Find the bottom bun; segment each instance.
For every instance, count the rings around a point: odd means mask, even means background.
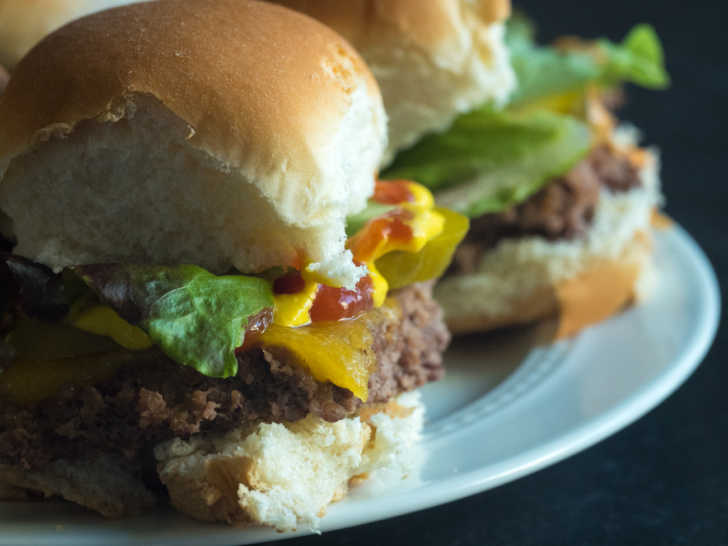
[[[376,473],[386,473],[388,481],[395,475],[402,479],[415,472],[421,459],[416,448],[423,422],[424,411],[417,394],[407,394],[388,404],[361,412],[361,416],[330,423],[311,416],[295,423],[279,424],[261,424],[248,429],[237,429],[224,435],[199,435],[187,441],[176,439],[158,446],[155,451],[160,479],[167,487],[172,504],[180,511],[196,519],[265,525],[283,532],[302,528],[315,530],[328,505],[343,498],[350,487],[366,479],[376,479]]]
[[[403,394],[386,404],[363,407],[358,417],[328,422],[312,415],[291,424],[262,423],[222,435],[198,434],[185,441],[178,438],[158,445],[155,450],[160,481],[167,487],[171,503],[181,512],[199,520],[269,526],[284,531],[300,528],[315,530],[328,505],[343,498],[351,487],[366,482],[376,488],[389,487],[406,478],[416,478],[425,456],[419,443],[425,412],[417,392]],[[63,498],[112,518],[142,514],[157,504],[158,497],[126,468],[121,458],[103,457],[85,460],[52,462],[41,471],[26,471],[18,466],[0,464],[0,500],[28,500],[38,495]]]
[[[573,277],[554,284],[548,282],[538,283],[522,291],[515,285],[500,296],[500,307],[495,309],[482,300],[483,304],[479,307],[471,305],[465,312],[457,294],[467,290],[478,298],[477,287],[472,292],[473,286],[467,276],[456,279],[437,296],[445,309],[454,309],[451,313],[446,313],[446,321],[452,333],[459,334],[487,331],[503,327],[525,324],[551,317],[559,317],[555,332],[555,338],[567,337],[577,333],[584,328],[606,319],[634,301],[642,298],[648,291],[647,281],[652,278],[650,239],[644,232],[639,232],[618,260],[602,260],[589,266]]]
[[[641,187],[619,193],[603,190],[598,202],[591,227],[583,239],[551,241],[538,237],[527,237],[503,240],[494,248],[485,252],[474,273],[445,277],[435,288],[435,297],[443,308],[448,327],[455,334],[492,330],[497,328],[528,323],[552,316],[559,316],[557,337],[568,336],[617,312],[632,301],[644,297],[649,290],[651,275],[651,217],[660,200],[657,175],[657,160],[653,157],[643,169]]]
[[[59,497],[98,512],[106,517],[115,518],[140,514],[156,504],[156,497],[144,484],[125,469],[121,459],[117,461],[108,456],[89,460],[68,461],[60,460],[48,464],[43,470],[27,471],[17,466],[1,464],[0,469],[0,500],[23,500],[29,497],[28,492],[34,492],[47,497]],[[109,496],[108,491],[114,491],[114,496]]]

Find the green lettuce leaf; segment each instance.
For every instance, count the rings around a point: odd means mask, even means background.
[[[608,85],[614,85],[623,82],[630,82],[651,89],[663,89],[669,86],[670,80],[669,76],[665,69],[663,49],[658,36],[654,28],[646,24],[641,24],[634,27],[625,38],[622,44],[617,45],[603,39],[596,43],[607,55],[608,62],[602,65],[603,73],[601,77],[601,83]]]
[[[650,25],[637,25],[619,45],[603,39],[584,44],[583,49],[564,51],[535,44],[532,24],[527,19],[515,16],[508,23],[507,42],[519,84],[507,109],[500,112],[488,105],[459,117],[445,133],[427,136],[413,147],[398,154],[394,162],[383,174],[383,178],[405,178],[417,181],[436,191],[437,203],[472,217],[491,212],[499,212],[526,199],[552,178],[563,174],[588,153],[591,138],[588,127],[572,117],[549,110],[540,100],[586,90],[589,85],[608,87],[630,82],[650,88],[663,88],[669,84],[660,41]]]
[[[392,166],[383,174],[383,178],[402,178],[414,180],[438,192],[436,196],[438,204],[471,217],[503,210],[522,201],[542,187],[548,180],[565,172],[586,155],[590,146],[590,132],[587,126],[574,118],[541,110],[529,112],[496,111],[491,108],[485,107],[459,117],[447,132],[427,136],[412,148],[399,154]]]
[[[663,89],[669,85],[669,77],[665,69],[663,50],[657,34],[649,24],[636,25],[619,45],[604,39],[597,40],[582,50],[561,51],[553,47],[538,46],[534,40],[533,28],[525,18],[514,16],[508,24],[506,40],[511,56],[511,61],[518,80],[518,87],[510,99],[511,105],[520,105],[545,97],[584,89],[591,84],[609,87],[627,83],[634,83],[650,89]]]
[[[235,349],[242,345],[249,319],[273,307],[272,285],[263,279],[239,275],[216,276],[196,266],[188,265],[173,267],[104,264],[74,267],[73,271],[80,276],[102,302],[111,306],[126,320],[142,328],[156,344],[172,359],[210,377],[230,377],[237,373]]]

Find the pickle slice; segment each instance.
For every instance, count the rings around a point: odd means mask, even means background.
[[[427,243],[420,252],[414,253],[402,251],[397,251],[386,254],[376,261],[377,270],[388,280],[390,290],[401,288],[408,285],[433,279],[442,275],[450,263],[455,249],[465,236],[469,227],[469,220],[463,215],[441,207],[436,207],[435,211],[444,216],[445,222],[442,232]]]

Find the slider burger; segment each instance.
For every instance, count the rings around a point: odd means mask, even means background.
[[[483,331],[558,315],[558,336],[571,335],[584,327],[604,319],[644,293],[649,278],[651,218],[660,201],[657,158],[652,151],[637,146],[637,132],[619,125],[610,110],[618,104],[620,86],[627,82],[658,89],[667,85],[660,42],[647,24],[635,27],[621,44],[565,38],[549,48],[537,45],[531,23],[518,15],[503,25],[510,8],[508,0],[394,0],[387,2],[337,2],[333,0],[277,0],[281,4],[306,12],[340,32],[358,49],[381,84],[386,110],[392,119],[389,157],[399,152],[383,173],[383,178],[416,180],[434,191],[437,202],[471,217],[472,225],[466,240],[458,250],[452,267],[434,291],[437,300],[442,304],[449,328],[456,333]]]
[[[20,62],[0,102],[0,201],[4,233],[14,246],[2,259],[3,288],[0,393],[0,479],[9,494],[59,496],[111,517],[138,513],[166,496],[177,509],[199,520],[260,523],[282,530],[314,526],[328,504],[344,496],[349,486],[388,468],[390,476],[410,473],[424,412],[413,389],[442,376],[442,353],[450,337],[430,293],[431,281],[444,271],[469,222],[459,214],[435,207],[429,190],[413,182],[374,182],[386,143],[386,119],[378,87],[363,61],[341,37],[311,18],[271,4],[244,0],[182,0],[137,4],[98,13],[69,24],[46,38]]]

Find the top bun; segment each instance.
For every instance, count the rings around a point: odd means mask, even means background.
[[[446,129],[457,115],[490,100],[504,102],[516,84],[504,40],[503,21],[510,15],[510,0],[273,0],[278,3],[310,15],[326,24],[344,36],[361,54],[372,70],[381,88],[389,120],[390,133],[389,148],[385,156],[385,163],[391,159],[396,151],[414,144],[425,133]]]
[[[134,0],[0,0],[0,63],[8,67],[12,67],[37,43],[46,35],[69,21],[93,12],[128,3]]]
[[[21,61],[0,101],[0,209],[11,218],[18,253],[58,269],[72,264],[107,262],[146,263],[194,263],[219,273],[235,268],[243,272],[257,272],[275,266],[301,266],[308,263],[332,279],[351,287],[362,273],[345,249],[345,217],[363,207],[373,191],[376,169],[386,145],[386,119],[377,85],[362,60],[342,38],[313,19],[278,6],[246,0],[178,0],[136,4],[98,13],[71,23],[45,39]]]

